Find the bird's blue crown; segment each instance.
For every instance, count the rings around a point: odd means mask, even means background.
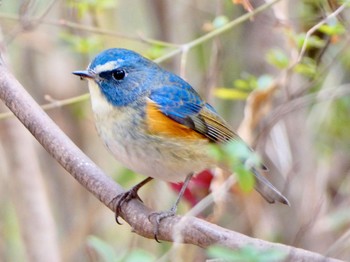
[[[94,75],[95,82],[98,84],[103,94],[109,102],[116,106],[125,106],[137,101],[141,96],[147,93],[150,85],[146,84],[152,80],[154,81],[157,77],[159,70],[163,71],[158,65],[153,62],[130,50],[115,48],[113,49],[109,49],[102,52],[94,58],[87,70]]]
[[[116,62],[120,63],[120,66],[128,65],[133,65],[137,64],[142,65],[148,65],[153,62],[141,56],[137,53],[133,51],[127,49],[117,48],[111,48],[113,49],[108,49],[98,54],[92,61],[89,66],[88,70],[93,70],[110,62]]]

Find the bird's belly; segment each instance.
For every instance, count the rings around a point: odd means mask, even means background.
[[[139,174],[171,182],[176,182],[183,181],[188,174],[198,172],[210,167],[214,164],[208,153],[208,144],[206,140],[193,140],[185,139],[183,140],[176,138],[169,139],[164,137],[147,134],[140,129],[135,122],[129,118],[122,121],[116,121],[106,124],[105,120],[103,125],[97,124],[97,128],[100,135],[106,145],[116,159],[128,168]]]

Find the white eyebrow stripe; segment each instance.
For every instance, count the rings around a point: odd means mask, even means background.
[[[120,63],[125,60],[119,59],[116,61],[110,61],[102,65],[99,65],[91,69],[96,73],[94,74],[99,74],[99,73],[107,71],[111,71],[119,67]]]

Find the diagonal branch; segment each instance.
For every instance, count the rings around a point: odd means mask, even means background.
[[[92,162],[59,128],[39,106],[0,61],[0,98],[4,101],[7,106],[42,145],[52,157],[54,157],[76,180],[96,197],[105,205],[114,211],[113,200],[115,196],[123,191],[122,187],[117,184]],[[340,261],[335,259],[325,257],[319,254],[305,250],[249,237],[244,235],[218,226],[194,217],[184,217],[177,216],[165,219],[160,225],[158,239],[168,241],[173,241],[176,237],[174,232],[179,235],[184,243],[193,244],[204,248],[215,244],[224,246],[233,249],[237,249],[249,245],[260,251],[276,249],[288,255],[288,260],[293,261]],[[149,238],[153,238],[153,227],[147,218],[151,211],[139,201],[133,200],[122,206],[122,216],[137,234]]]

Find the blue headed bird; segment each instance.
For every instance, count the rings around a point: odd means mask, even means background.
[[[224,144],[232,141],[241,140],[211,105],[205,102],[189,84],[177,75],[162,68],[155,63],[135,52],[125,49],[115,48],[103,51],[94,58],[86,70],[72,72],[76,75],[88,80],[92,106],[96,122],[97,131],[108,149],[119,162],[135,172],[149,177],[119,197],[116,212],[117,218],[120,211],[121,205],[132,198],[138,197],[137,190],[153,178],[171,182],[186,181],[175,204],[169,212],[159,216],[158,222],[163,218],[174,214],[181,195],[193,175],[203,170],[220,165],[208,152],[208,145],[212,143]],[[288,200],[263,176],[257,170],[266,167],[262,165],[256,167],[252,166],[251,170],[255,176],[255,189],[270,203],[279,202],[289,205]]]

